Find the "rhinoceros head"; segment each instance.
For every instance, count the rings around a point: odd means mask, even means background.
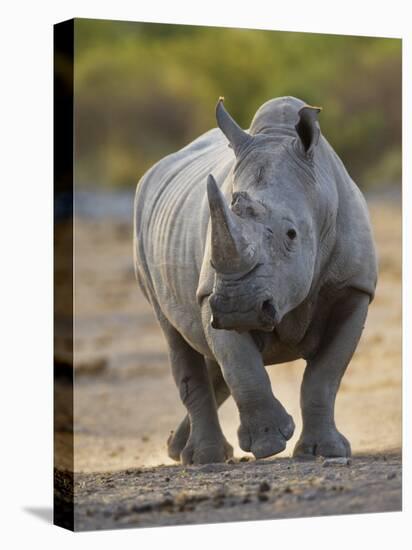
[[[211,264],[215,271],[215,280],[213,292],[209,299],[212,312],[212,324],[214,328],[242,330],[273,330],[286,314],[298,306],[307,296],[312,285],[318,249],[318,224],[317,220],[319,205],[316,179],[313,168],[313,156],[320,134],[317,118],[318,109],[303,105],[297,112],[297,119],[290,136],[270,131],[259,131],[253,135],[253,123],[250,134],[241,129],[223,107],[220,99],[217,108],[218,125],[228,139],[236,157],[229,199],[230,205],[211,174],[208,179],[207,188],[211,220]]]

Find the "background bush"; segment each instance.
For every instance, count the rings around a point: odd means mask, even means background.
[[[134,186],[145,170],[162,157],[178,149],[205,131],[215,126],[214,109],[218,96],[225,96],[227,108],[241,125],[247,128],[257,108],[268,99],[284,95],[297,96],[309,103],[324,107],[320,117],[322,130],[361,187],[399,184],[401,175],[401,40],[392,39],[157,24],[90,20],[76,20],[75,104],[76,116],[76,182],[85,185]]]

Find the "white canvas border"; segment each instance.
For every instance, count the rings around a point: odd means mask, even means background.
[[[404,154],[403,223],[404,281],[403,291],[404,307],[404,463],[405,509],[403,513],[271,521],[244,523],[71,534],[51,525],[27,512],[28,508],[50,508],[52,503],[52,257],[52,24],[74,16],[113,19],[168,22],[328,33],[399,37],[404,38],[404,152],[411,150],[411,139],[407,121],[412,119],[410,99],[411,87],[409,67],[411,63],[407,2],[394,0],[389,3],[347,0],[343,2],[320,1],[284,3],[255,0],[243,6],[230,0],[204,2],[147,0],[138,2],[117,0],[113,2],[87,0],[28,2],[18,0],[3,7],[1,46],[2,161],[1,165],[2,203],[1,225],[2,271],[1,279],[2,301],[2,396],[0,400],[2,424],[2,496],[1,501],[2,537],[11,547],[32,544],[63,549],[70,546],[89,547],[91,543],[105,549],[117,545],[144,548],[203,548],[231,546],[256,548],[260,545],[334,549],[366,546],[378,549],[402,545],[410,519],[410,495],[406,488],[411,454],[406,430],[410,428],[410,377],[406,368],[411,362],[409,340],[411,294],[405,283],[411,279],[408,237],[411,233],[410,198],[411,162]]]

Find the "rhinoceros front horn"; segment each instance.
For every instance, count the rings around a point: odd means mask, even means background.
[[[223,98],[221,97],[218,101],[216,108],[216,119],[219,127],[229,141],[233,149],[236,156],[239,155],[240,151],[250,143],[253,138],[239,126],[226,110],[223,104]]]
[[[246,228],[242,228],[242,220],[231,211],[227,205],[224,197],[217,185],[213,176],[209,174],[207,182],[207,190],[211,220],[211,260],[214,268],[219,272],[225,274],[244,274],[251,270],[256,264],[256,246],[248,242],[246,235]]]

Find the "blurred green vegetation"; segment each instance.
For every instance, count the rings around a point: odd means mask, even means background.
[[[218,96],[225,96],[227,108],[242,127],[248,127],[257,108],[268,99],[284,95],[292,95],[323,108],[320,120],[323,132],[360,186],[399,184],[401,176],[401,40],[393,39],[158,24],[89,20],[79,20],[75,23],[75,81],[76,181],[81,184],[116,186],[134,186],[142,174],[156,161],[186,144],[215,125],[214,110]]]

